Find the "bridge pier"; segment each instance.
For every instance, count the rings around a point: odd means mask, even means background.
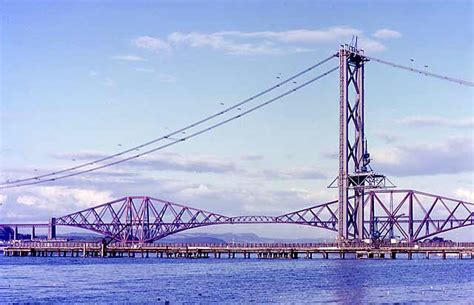
[[[104,239],[102,239],[101,244],[100,253],[100,257],[104,258],[105,257],[107,256],[107,249],[106,240]]]
[[[34,240],[36,238],[35,227],[36,226],[32,226],[31,235],[31,240]]]
[[[56,218],[51,218],[51,220],[49,224],[48,231],[48,239],[51,240],[56,239]]]
[[[18,238],[18,228],[19,227],[15,226],[13,232],[13,240],[17,240]]]

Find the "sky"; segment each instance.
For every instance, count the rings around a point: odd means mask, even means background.
[[[9,1],[1,0],[0,113],[0,179],[4,181],[46,173],[120,151],[158,137],[223,109],[273,85],[281,78],[290,76],[337,52],[340,43],[350,43],[352,36],[357,35],[360,47],[369,55],[401,64],[471,81],[474,77],[473,5],[471,1],[358,1],[357,6],[350,1]],[[253,214],[277,215],[336,199],[336,191],[325,188],[337,174],[339,79],[336,71],[309,86],[255,112],[198,137],[139,159],[94,173],[44,184],[0,191],[0,222],[42,221],[129,195],[147,195],[231,216]],[[369,61],[366,65],[366,132],[374,170],[387,175],[399,188],[419,190],[474,202],[474,108],[472,88],[399,70]],[[253,232],[265,236],[294,237],[335,237],[332,233],[310,227],[250,226],[223,226],[200,229],[194,232]],[[337,66],[337,58],[299,80],[297,84]],[[459,231],[463,239],[472,238],[472,229]]]

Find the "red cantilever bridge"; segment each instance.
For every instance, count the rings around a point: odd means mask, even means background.
[[[121,199],[77,212],[59,218],[53,219],[51,225],[71,226],[91,230],[121,241],[152,242],[177,232],[205,226],[227,224],[295,224],[315,227],[338,232],[338,200],[277,216],[244,216],[230,217],[150,197],[126,197]],[[436,234],[472,225],[474,224],[474,204],[440,196],[409,190],[377,190],[368,192],[365,198],[365,206],[368,212],[372,211],[375,215],[369,215],[369,220],[365,222],[365,236],[369,237],[371,232],[375,232],[382,239],[395,235],[414,242]]]
[[[123,198],[57,218],[52,218],[49,224],[22,225],[6,224],[2,226],[49,226],[49,238],[55,238],[56,226],[65,226],[85,229],[93,231],[123,242],[138,242],[143,243],[152,242],[181,231],[207,226],[229,224],[293,224],[309,226],[338,232],[338,200],[317,205],[304,209],[277,216],[243,216],[231,217],[202,210],[154,198],[141,196]],[[368,239],[376,233],[378,238],[383,239],[393,236],[399,236],[407,241],[416,242],[437,234],[473,225],[474,221],[474,204],[467,202],[426,193],[409,190],[376,190],[366,193],[364,207],[370,215],[364,225],[364,234]]]
[[[309,226],[337,232],[338,240],[385,239],[396,236],[411,242],[416,242],[437,234],[474,225],[474,203],[417,191],[391,188],[390,181],[383,175],[372,170],[365,136],[364,93],[364,67],[366,62],[373,61],[436,78],[473,87],[474,83],[404,66],[367,56],[356,46],[343,45],[338,53],[254,96],[202,120],[155,140],[104,158],[52,173],[24,179],[0,183],[0,188],[18,187],[43,183],[87,173],[127,161],[184,141],[239,118],[307,86],[334,71],[339,70],[340,91],[339,110],[339,173],[331,185],[338,189],[338,199],[278,216],[226,216],[150,197],[128,197],[53,219],[47,224],[0,224],[0,226],[12,226],[18,233],[18,227],[33,227],[33,235],[36,226],[48,226],[50,239],[56,236],[56,226],[65,226],[81,228],[97,232],[116,240],[131,242],[152,242],[181,231],[205,226],[227,224],[293,224]],[[339,66],[292,88],[280,95],[220,122],[180,138],[173,138],[185,131],[233,110],[243,110],[238,108],[273,90],[292,83],[294,79],[335,58],[339,57]],[[146,146],[167,140],[171,142],[137,154],[133,153]],[[134,155],[105,164],[101,163],[132,152]]]

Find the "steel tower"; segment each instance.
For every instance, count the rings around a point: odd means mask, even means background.
[[[339,173],[337,178],[338,196],[338,239],[342,241],[352,239],[361,239],[375,236],[372,228],[364,230],[364,191],[368,189],[386,187],[386,179],[384,175],[375,174],[369,165],[370,161],[370,155],[367,151],[367,145],[364,128],[364,65],[368,60],[364,55],[363,50],[357,49],[357,44],[354,46],[342,45],[338,51],[340,76],[340,102],[339,125]],[[374,213],[370,213],[372,218]]]

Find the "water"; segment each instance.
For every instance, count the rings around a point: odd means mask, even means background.
[[[169,302],[210,303],[351,303],[443,303],[474,304],[474,260],[405,259],[389,260],[328,260],[316,259],[310,260],[204,259],[110,258],[106,259],[90,258],[0,257],[0,303],[24,302],[65,303],[159,303]]]

